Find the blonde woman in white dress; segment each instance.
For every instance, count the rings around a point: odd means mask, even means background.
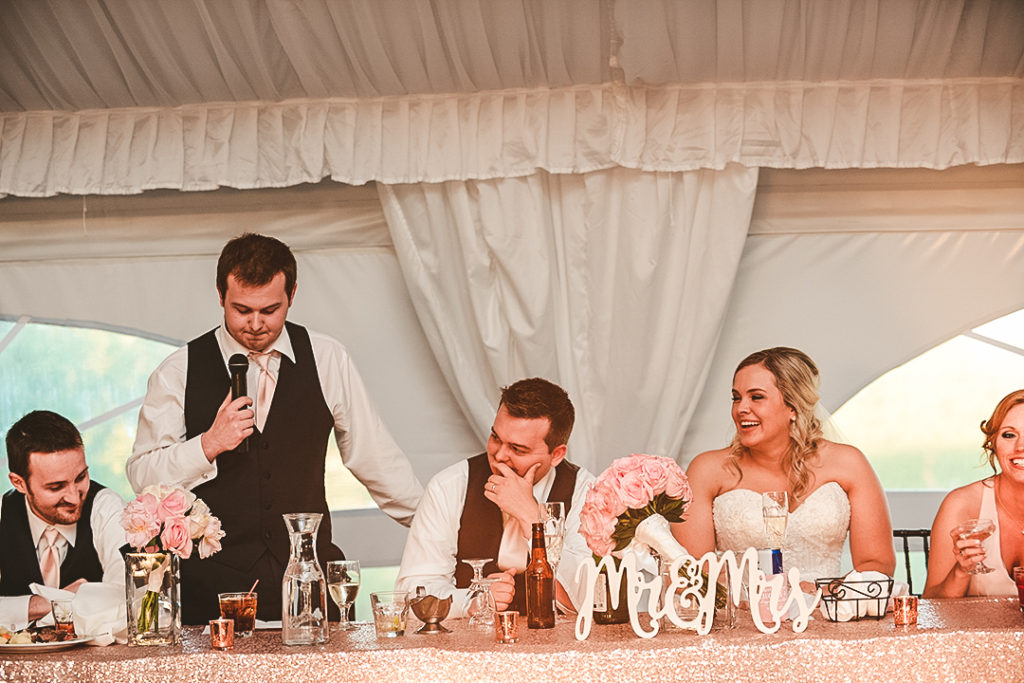
[[[761,494],[770,491],[788,491],[790,512],[783,550],[784,569],[798,568],[806,588],[816,578],[841,576],[840,560],[847,535],[855,571],[877,571],[892,577],[895,565],[890,517],[883,489],[871,465],[859,449],[824,439],[815,411],[818,401],[819,372],[811,359],[800,350],[778,347],[753,353],[740,363],[734,375],[732,394],[732,416],[737,432],[730,447],[698,454],[686,471],[694,495],[683,523],[673,525],[673,533],[690,554],[698,557],[713,549],[742,553],[747,547],[765,547]]]

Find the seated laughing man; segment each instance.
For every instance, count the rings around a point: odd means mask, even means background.
[[[454,591],[451,617],[464,616],[467,589],[473,572],[463,559],[490,558],[483,575],[496,580],[492,587],[497,610],[512,609],[525,612],[524,572],[529,558],[531,524],[539,520],[539,501],[564,503],[566,510],[565,538],[556,577],[556,600],[563,609],[575,609],[583,590],[574,579],[578,564],[592,556],[579,531],[579,513],[594,476],[566,460],[567,443],[574,421],[574,408],[565,390],[545,379],[535,378],[520,380],[504,389],[485,452],[450,466],[433,477],[416,512],[402,559],[396,589],[413,592],[422,585],[428,594],[444,597]]]
[[[4,494],[0,503],[0,624],[17,631],[50,614],[50,602],[30,589],[32,583],[74,592],[76,616],[92,620],[97,628],[107,615],[114,615],[124,598],[124,564],[119,550],[126,540],[120,521],[124,503],[119,494],[90,479],[80,432],[68,419],[50,411],[32,411],[14,424],[5,437],[12,490]],[[123,609],[118,623],[104,624],[114,631],[123,629]]]

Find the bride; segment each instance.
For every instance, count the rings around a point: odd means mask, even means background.
[[[766,547],[760,494],[770,491],[788,491],[790,510],[786,539],[782,547],[784,569],[798,568],[805,583],[818,578],[840,576],[840,557],[848,532],[854,569],[861,571],[875,570],[892,577],[895,566],[891,526],[885,495],[872,467],[858,448],[825,440],[814,411],[818,401],[819,372],[811,359],[798,349],[779,347],[753,353],[740,363],[733,377],[732,416],[737,431],[730,447],[702,453],[693,459],[686,472],[694,494],[683,523],[673,525],[673,533],[691,555],[699,557],[709,550],[732,550],[739,555],[748,547]]]

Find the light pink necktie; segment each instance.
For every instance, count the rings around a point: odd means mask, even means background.
[[[257,363],[260,369],[257,391],[256,404],[256,424],[258,431],[263,432],[276,386],[276,378],[269,372],[269,362],[272,352],[264,353],[249,352],[249,358]]]
[[[57,545],[57,541],[59,534],[58,530],[52,527],[47,527],[43,534],[43,538],[46,545],[43,551],[40,564],[43,582],[47,586],[59,588],[60,576],[60,568],[59,555]]]

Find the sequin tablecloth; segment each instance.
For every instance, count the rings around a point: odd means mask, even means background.
[[[441,635],[410,635],[390,640],[377,640],[369,623],[350,633],[333,633],[329,645],[306,647],[284,647],[277,631],[263,631],[223,652],[210,650],[209,637],[196,628],[185,628],[184,646],[163,648],[85,647],[46,654],[6,654],[0,645],[0,681],[89,681],[118,682],[193,681],[370,681],[378,683],[409,681],[644,681],[772,681],[1024,681],[1024,620],[1015,599],[921,600],[917,627],[895,627],[891,618],[834,624],[817,617],[802,635],[785,629],[770,635],[756,631],[747,613],[739,612],[737,628],[701,636],[688,632],[664,631],[651,639],[637,638],[629,626],[595,626],[587,641],[575,641],[572,623],[560,623],[551,631],[521,630],[521,641],[510,645],[497,645],[491,636],[470,631],[462,620],[446,622],[454,632]]]

